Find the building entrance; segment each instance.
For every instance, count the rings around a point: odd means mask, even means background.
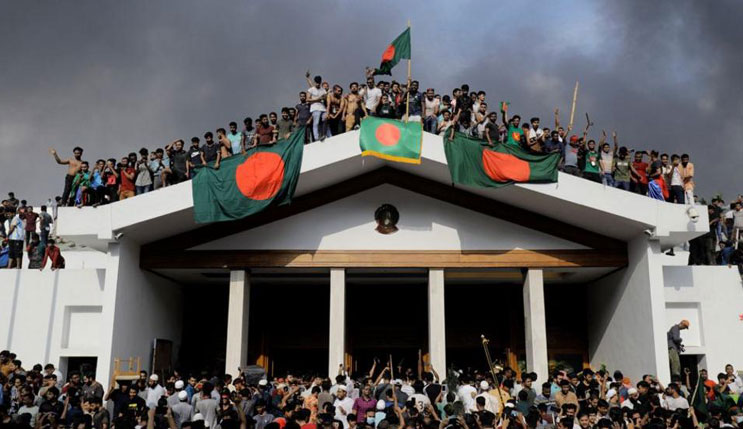
[[[355,373],[367,373],[377,358],[377,370],[384,367],[392,356],[395,374],[399,373],[398,366],[404,370],[408,369],[417,370],[419,352],[423,356],[427,351],[428,312],[427,307],[427,271],[356,272],[349,270],[346,279],[346,365],[351,364]]]
[[[263,281],[259,278],[254,278],[251,285],[251,298],[249,331],[248,362],[265,367],[268,376],[282,376],[289,373],[299,375],[322,374],[327,366],[328,359],[329,303],[329,285],[315,282],[284,279],[277,281]]]

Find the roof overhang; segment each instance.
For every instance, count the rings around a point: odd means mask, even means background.
[[[450,187],[454,194],[457,189],[530,212],[543,215],[560,222],[626,242],[640,234],[647,234],[650,239],[659,240],[663,248],[680,244],[708,231],[707,210],[698,209],[696,222],[692,220],[687,206],[668,203],[561,173],[557,183],[545,184],[519,184],[498,188],[475,188],[452,185],[441,137],[424,132],[421,165],[395,163],[371,157],[362,157],[358,146],[359,132],[353,131],[305,146],[300,179],[295,193],[297,197],[330,187],[385,167],[392,174],[396,170]],[[191,183],[186,182],[102,207],[59,208],[57,234],[80,245],[105,251],[107,244],[123,237],[141,244],[148,243],[203,227],[193,221],[193,201]]]

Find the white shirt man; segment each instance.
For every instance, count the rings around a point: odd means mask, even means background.
[[[347,396],[347,389],[345,385],[337,385],[337,397],[333,404],[335,408],[335,419],[336,419],[342,422],[344,429],[347,429],[349,426],[347,419],[348,414],[351,414],[354,403],[354,400]]]
[[[180,428],[183,422],[191,421],[193,414],[193,410],[190,404],[188,404],[188,395],[186,391],[181,390],[174,396],[179,400],[175,405],[171,406],[172,413],[177,427]]]
[[[147,407],[154,408],[158,405],[158,401],[161,397],[165,395],[166,391],[161,385],[157,384],[159,379],[156,374],[152,374],[149,379],[150,383],[145,390],[146,395],[145,399]]]
[[[473,386],[469,384],[464,384],[458,388],[457,395],[460,401],[462,401],[465,410],[469,410],[474,409],[475,405],[475,398],[477,394],[477,389]]]
[[[381,89],[377,87],[371,88],[365,88],[362,93],[366,108],[368,112],[375,112],[378,105],[381,99],[382,95]]]
[[[321,87],[317,87],[313,86],[308,89],[307,92],[309,96],[308,98],[313,99],[318,99],[326,95],[327,91]],[[310,106],[310,112],[320,111],[325,113],[326,109],[325,105],[326,106],[324,101],[314,101]]]

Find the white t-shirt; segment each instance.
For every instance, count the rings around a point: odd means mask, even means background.
[[[415,393],[408,398],[414,400],[415,405],[419,412],[423,412],[427,406],[431,404],[430,399],[427,395],[419,393]]]
[[[680,396],[678,398],[674,398],[670,396],[665,396],[666,409],[673,411],[677,409],[688,409],[689,405],[688,400]]]
[[[671,178],[671,186],[683,186],[683,182],[681,174],[678,168],[677,167],[673,167]]]
[[[374,111],[378,104],[381,99],[382,93],[381,88],[374,88],[368,89],[364,91],[363,98],[365,102],[366,107],[368,111]]]
[[[529,129],[529,133],[528,137],[529,139],[541,137],[543,133],[543,131],[541,128],[537,128],[535,131],[530,125]]]
[[[313,86],[306,91],[309,95],[308,99],[309,98],[314,99],[319,98],[327,94],[326,90],[321,87],[317,88]],[[321,101],[315,101],[310,106],[310,112],[320,111],[325,113],[326,109],[325,102]]]

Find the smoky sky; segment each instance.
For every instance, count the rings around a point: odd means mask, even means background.
[[[151,150],[179,138],[187,139],[230,123],[295,104],[298,92],[306,88],[305,69],[347,89],[349,82],[363,80],[364,66],[377,66],[383,49],[411,20],[413,73],[423,88],[434,87],[441,95],[464,83],[487,92],[491,107],[501,100],[510,101],[512,113],[540,117],[544,125],[552,127],[552,111],[558,106],[566,123],[575,80],[581,81],[575,127],[584,126],[587,111],[596,125],[590,136],[598,139],[600,130],[617,131],[621,146],[672,153],[689,153],[696,166],[697,192],[708,198],[720,192],[728,199],[741,192],[743,149],[743,27],[738,22],[743,13],[743,1],[560,1],[556,2],[462,1],[318,1],[138,0],[22,1],[0,0],[0,194],[15,190],[16,196],[36,203],[61,193],[65,169],[55,164],[46,150],[53,145],[65,158],[76,145],[85,148],[84,160],[118,157],[145,147]],[[405,80],[405,64],[396,67],[393,78]]]

